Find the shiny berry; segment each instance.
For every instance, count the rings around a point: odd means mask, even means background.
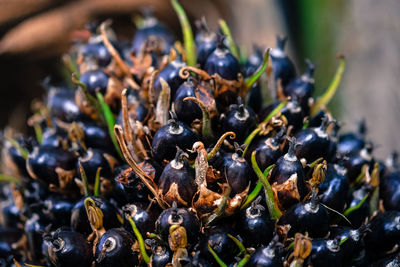
[[[178,208],[174,206],[163,211],[158,218],[156,222],[156,231],[161,237],[164,241],[168,241],[169,230],[172,225],[179,225],[185,228],[187,235],[187,240],[188,244],[193,245],[195,244],[199,236],[200,232],[200,226],[199,221],[196,215],[193,211],[182,208]]]
[[[199,66],[203,69],[207,59],[210,55],[217,47],[217,35],[213,32],[211,32],[208,28],[205,20],[203,16],[203,19],[196,24],[198,31],[196,35],[195,39],[197,58],[197,63],[201,65]]]
[[[307,66],[307,71],[302,75],[292,80],[288,85],[284,87],[284,93],[285,95],[297,100],[300,104],[304,112],[305,112],[307,115],[310,107],[310,100],[313,94],[314,90],[314,81],[313,76],[315,65],[313,64],[308,59],[306,60]]]
[[[202,119],[202,111],[196,103],[192,101],[183,101],[187,97],[196,97],[196,94],[195,94],[197,86],[197,82],[190,77],[187,81],[180,85],[177,91],[176,91],[174,103],[175,110],[177,117],[180,121],[184,122],[189,125],[196,119]]]
[[[259,247],[256,251],[252,253],[250,258],[249,259],[249,260],[245,266],[252,267],[250,266],[271,267],[279,267],[283,266],[283,262],[277,246],[277,239],[279,238],[274,238],[268,245],[263,247]]]
[[[217,48],[211,54],[208,58],[204,66],[204,69],[209,75],[216,74],[227,80],[236,80],[240,71],[240,66],[238,61],[231,53],[224,44],[224,36],[218,36]]]
[[[296,156],[301,159],[301,158],[305,158],[309,164],[310,163],[321,157],[327,160],[330,160],[329,156],[331,154],[329,149],[331,141],[326,131],[326,128],[328,125],[327,121],[324,121],[319,128],[310,128],[304,129],[298,132],[295,136],[298,143],[296,150]]]
[[[147,12],[144,19],[143,24],[136,32],[133,39],[132,44],[132,48],[138,55],[147,41],[152,38],[154,40],[159,43],[161,49],[163,54],[169,53],[169,49],[174,45],[175,38],[170,31],[164,24],[160,22],[149,12]]]
[[[156,207],[151,206],[151,204],[136,202],[138,203],[132,204],[128,204],[122,207],[123,212],[128,215],[132,218],[141,234],[145,237],[149,233],[153,233],[155,229],[155,223],[157,219],[160,214],[160,210]],[[128,220],[124,220],[124,228],[130,232],[134,235],[131,225]]]
[[[295,78],[296,73],[295,68],[292,62],[288,57],[284,51],[285,44],[287,39],[283,37],[283,39],[278,36],[277,37],[277,47],[272,50],[270,54],[272,61],[272,66],[274,73],[274,77],[275,81],[281,80],[282,86],[285,87],[291,80]]]
[[[295,139],[291,139],[288,152],[277,160],[271,174],[270,181],[271,185],[276,188],[280,206],[284,209],[286,209],[298,202],[306,196],[308,190],[305,183],[305,175],[302,164],[295,154],[296,141]]]
[[[161,79],[162,79],[170,86],[171,92],[171,98],[172,100],[175,95],[175,93],[179,87],[184,81],[179,75],[180,69],[186,65],[186,63],[181,60],[179,56],[178,58],[174,60],[169,64],[161,71],[160,72],[156,79],[154,83],[154,86],[155,96],[158,97],[162,89]]]
[[[234,104],[230,105],[229,110],[222,118],[222,127],[224,132],[232,131],[236,133],[235,141],[239,143],[243,143],[245,139],[255,126],[257,121],[256,115],[250,107],[246,107],[242,104],[240,100],[238,105]]]
[[[374,216],[368,225],[369,230],[364,239],[367,250],[367,252],[374,254],[382,254],[391,250],[397,245],[397,247],[400,243],[400,212],[396,211],[388,211],[384,212],[380,212],[375,217]]]
[[[50,261],[56,266],[62,267],[75,266],[79,267],[90,266],[92,262],[93,258],[92,253],[92,249],[89,243],[86,239],[85,236],[77,232],[70,231],[59,229],[48,236],[44,236],[44,242],[48,242],[48,252]]]
[[[235,153],[226,153],[224,156],[222,165],[219,168],[220,173],[225,177],[228,183],[231,188],[231,196],[241,193],[247,188],[252,180],[254,180],[254,174],[252,169],[246,160],[242,156],[243,152],[242,148],[235,142]]]
[[[199,140],[197,135],[184,123],[171,120],[170,122],[159,129],[154,136],[152,143],[152,149],[155,160],[161,163],[164,160],[172,160],[175,156],[177,151],[176,147],[183,149],[181,150],[191,149],[194,143]]]
[[[122,226],[118,218],[119,214],[117,209],[107,199],[99,197],[91,197],[94,201],[97,207],[102,211],[103,215],[103,225],[106,230],[109,229]],[[76,231],[85,235],[92,233],[92,229],[89,222],[84,204],[85,198],[84,198],[77,202],[72,210],[71,219],[71,228]]]
[[[244,238],[244,244],[249,247],[257,247],[270,242],[271,241],[274,229],[275,228],[274,223],[270,218],[270,214],[266,208],[260,204],[261,196],[259,196],[248,208],[241,210],[237,223],[236,229],[238,230],[240,236]]]
[[[59,184],[57,170],[58,167],[64,170],[73,170],[75,167],[76,159],[72,152],[70,152],[61,148],[48,146],[38,146],[40,147],[35,147],[28,157],[27,162],[27,168],[30,175],[34,178],[48,185],[53,184],[58,186]]]
[[[337,239],[313,239],[312,242],[312,249],[310,254],[306,260],[306,262],[312,266],[320,266],[335,267],[343,265],[343,253],[341,248],[339,244],[341,240]]]
[[[179,205],[190,206],[193,196],[196,192],[197,186],[195,182],[195,171],[185,159],[188,155],[182,151],[183,150],[178,149],[176,157],[166,165],[159,179],[159,189],[161,192],[165,201],[171,205],[174,201]]]
[[[112,194],[114,199],[119,203],[117,204],[124,205],[129,203],[140,202],[147,202],[149,197],[151,194],[147,187],[137,175],[133,172],[132,168],[128,167],[127,165],[123,165],[115,170],[116,175],[115,176],[113,190]]]
[[[80,79],[83,84],[85,84],[86,88],[87,88],[88,92],[94,96],[95,96],[97,91],[104,95],[106,92],[108,84],[109,78],[109,76],[99,69],[94,69],[96,70],[89,70],[82,74],[81,78]]]
[[[310,237],[324,237],[329,231],[329,215],[327,210],[318,201],[314,195],[311,200],[297,204],[288,209],[280,218],[277,225],[289,225],[290,229],[288,235],[293,237],[297,233],[308,233]]]
[[[337,211],[342,212],[344,209],[346,202],[346,198],[349,191],[349,183],[346,177],[346,170],[344,167],[337,164],[328,164],[324,182],[319,185],[319,192],[320,196],[319,197],[321,202],[327,206]]]
[[[139,265],[139,253],[131,248],[135,242],[134,237],[127,231],[123,229],[119,228],[114,228],[105,232],[97,245],[95,253],[95,258],[96,266],[102,267],[115,266],[134,266]]]

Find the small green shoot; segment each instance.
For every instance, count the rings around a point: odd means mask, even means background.
[[[193,35],[191,27],[189,21],[185,12],[183,8],[179,3],[177,0],[171,0],[172,5],[174,9],[178,16],[181,26],[183,35],[185,51],[186,53],[187,64],[190,66],[195,66],[196,64],[196,52]]]
[[[239,51],[233,39],[233,37],[228,25],[225,20],[221,19],[219,20],[219,24],[223,34],[226,36],[226,41],[227,39],[229,49],[233,55],[234,56],[239,60],[240,58]]]

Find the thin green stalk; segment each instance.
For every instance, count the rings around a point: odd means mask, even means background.
[[[151,239],[159,239],[160,238],[157,234],[153,233],[147,233],[147,237]]]
[[[96,196],[96,197],[100,195],[100,173],[102,168],[100,167],[99,167],[96,172],[95,182],[94,187],[94,196]]]
[[[229,48],[232,54],[239,60],[240,58],[239,51],[233,39],[233,37],[228,25],[225,20],[221,19],[219,20],[219,24],[223,34],[225,35],[228,43]]]
[[[338,215],[348,223],[352,226],[352,224],[347,218],[347,217],[338,211],[322,203],[319,204],[323,206],[327,209]],[[340,218],[339,219],[340,221]]]
[[[309,120],[305,120],[303,123],[303,125],[302,129],[307,129],[309,126],[310,121]]]
[[[212,255],[219,265],[221,267],[228,267],[228,265],[223,262],[219,257],[217,254],[212,248],[210,244],[208,244],[208,249],[209,251]]]
[[[363,204],[366,200],[368,198],[369,194],[366,194],[363,198],[357,205],[350,207],[345,210],[343,214],[347,217],[349,215],[353,212],[359,209]]]
[[[246,265],[251,255],[250,254],[246,254],[243,259],[238,262],[236,266],[237,267],[242,267]]]
[[[215,220],[224,214],[225,210],[227,206],[227,202],[231,191],[231,189],[229,186],[225,191],[220,204],[218,206],[216,210],[213,214],[209,216],[206,222],[206,225],[208,225]]]
[[[248,196],[245,202],[241,207],[241,209],[244,209],[249,206],[254,199],[257,198],[257,197],[261,191],[261,190],[263,187],[263,185],[261,181],[258,181],[255,187],[251,193]]]
[[[228,234],[228,237],[235,242],[235,243],[238,247],[240,251],[240,252],[238,256],[239,256],[246,253],[246,249],[242,242],[238,239],[230,234]]]
[[[19,185],[21,183],[20,179],[19,179],[16,177],[11,176],[4,174],[0,174],[0,182],[14,183]]]
[[[265,71],[267,67],[269,57],[270,49],[268,48],[264,54],[264,58],[263,63],[254,74],[251,75],[245,82],[245,87],[248,89],[256,82]]]
[[[212,130],[211,121],[208,111],[206,107],[202,101],[195,97],[187,97],[183,99],[185,100],[183,101],[192,101],[196,103],[202,111],[202,137],[205,144],[207,146],[213,143],[214,137]]]
[[[130,223],[136,237],[139,244],[139,247],[142,257],[146,264],[148,264],[150,260],[150,259],[146,251],[145,244],[144,240],[141,234],[131,216],[128,215],[127,218],[129,222]]]
[[[311,109],[311,113],[310,111],[311,116],[315,116],[320,110],[322,107],[327,105],[331,100],[335,94],[340,83],[342,79],[346,64],[345,58],[342,54],[338,56],[340,62],[334,77],[331,82],[329,86],[322,96],[318,99]]]
[[[340,241],[339,246],[342,246],[349,238],[350,237],[346,237]]]
[[[350,188],[354,188],[358,186],[357,185],[361,183],[361,182],[364,178],[368,169],[367,165],[363,165],[362,170],[361,168],[361,172],[354,181],[350,184]]]
[[[267,178],[270,172],[271,170],[272,172],[272,170],[275,166],[275,164],[273,164],[269,166],[264,170],[263,174],[265,178],[266,177]]]
[[[379,209],[379,187],[375,188],[374,189],[371,196],[370,203],[370,214],[372,214]]]
[[[113,144],[117,152],[121,159],[123,159],[124,158],[122,154],[121,150],[115,136],[114,129],[115,123],[115,119],[113,114],[111,110],[107,104],[105,103],[103,95],[99,92],[96,92],[96,95],[101,108],[103,114],[106,121],[109,133],[110,136]]]
[[[246,144],[246,148],[244,149],[243,156],[244,157],[253,139],[258,135],[261,130],[261,127],[262,123],[267,123],[270,119],[271,121],[272,117],[279,113],[282,109],[287,104],[287,100],[286,100],[282,102],[279,105],[273,109],[264,120],[263,122],[259,124],[257,128],[253,130],[245,140],[244,144]]]
[[[244,45],[240,45],[239,50],[239,62],[241,65],[245,65],[248,59],[247,47]]]
[[[25,149],[22,147],[21,146],[15,139],[10,138],[6,138],[7,141],[10,142],[10,143],[21,155],[24,159],[27,159],[28,157],[29,152]]]
[[[293,241],[284,249],[287,251],[288,251],[294,248],[294,241]]]
[[[187,64],[190,66],[195,66],[196,64],[196,52],[193,35],[191,27],[189,21],[185,12],[183,8],[178,2],[177,0],[171,0],[171,3],[175,11],[176,12],[181,25],[183,35],[185,51],[186,53]]]
[[[255,187],[251,193],[248,196],[245,202],[241,207],[241,209],[243,209],[249,206],[259,194],[261,190],[263,187],[263,185],[261,181],[258,181]],[[265,176],[263,177],[268,177],[270,171],[272,170],[275,165],[273,164],[266,168],[263,174]]]
[[[41,126],[38,124],[36,124],[33,126],[36,138],[39,144],[43,143],[42,142],[43,132]]]
[[[80,79],[79,73],[79,69],[76,63],[76,60],[73,60],[70,55],[66,55],[68,54],[64,55],[63,54],[62,60],[65,67],[68,71],[70,76],[73,72],[74,74],[75,72],[77,80],[78,79]]]
[[[95,97],[92,96],[88,91],[85,84],[80,81],[77,74],[73,72],[72,77],[72,81],[73,83],[81,88],[87,100],[89,101],[91,105],[95,107],[96,111],[101,114],[101,107],[100,107],[98,102]]]
[[[257,128],[253,130],[245,140],[244,144],[246,144],[246,146],[243,152],[243,157],[244,157],[252,141],[261,131],[261,127],[257,127]]]
[[[261,171],[256,161],[255,155],[255,151],[254,150],[251,156],[251,161],[253,169],[258,177],[258,178],[262,183],[264,187],[266,194],[266,201],[269,212],[271,217],[275,220],[279,219],[282,215],[282,214],[277,205],[275,201],[272,188],[270,184]]]

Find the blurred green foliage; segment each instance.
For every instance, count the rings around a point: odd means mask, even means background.
[[[298,31],[296,43],[299,45],[294,49],[298,49],[297,53],[299,56],[299,70],[304,71],[305,67],[304,58],[308,58],[319,64],[315,72],[316,88],[315,96],[322,94],[329,84],[334,75],[338,62],[335,54],[340,53],[338,45],[340,41],[338,38],[340,30],[342,26],[341,22],[345,15],[347,7],[349,6],[348,1],[342,0],[329,1],[319,0],[297,0],[298,25],[289,25],[289,27],[297,27]],[[334,97],[329,106],[335,116],[340,116],[340,91],[344,88],[339,88],[338,94]]]

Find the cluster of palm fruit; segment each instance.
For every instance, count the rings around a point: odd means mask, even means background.
[[[49,79],[45,84],[48,92],[43,103],[35,103],[36,113],[27,123],[35,129],[36,137],[26,137],[4,130],[2,157],[0,252],[2,266],[186,266],[400,266],[400,255],[397,249],[400,242],[400,171],[396,153],[384,164],[372,156],[372,143],[367,141],[365,122],[360,123],[357,133],[339,134],[340,123],[334,119],[325,107],[339,84],[345,64],[342,56],[335,77],[323,96],[314,100],[314,65],[308,60],[306,73],[297,76],[293,64],[284,51],[285,39],[278,38],[277,47],[263,52],[257,48],[250,57],[240,54],[225,23],[221,20],[219,33],[210,32],[203,20],[198,23],[198,31],[194,39],[182,8],[173,0],[183,28],[184,45],[177,41],[167,28],[151,16],[145,17],[131,44],[118,42],[106,21],[93,31],[89,42],[74,44],[71,55],[63,57],[73,77],[59,83]]]

